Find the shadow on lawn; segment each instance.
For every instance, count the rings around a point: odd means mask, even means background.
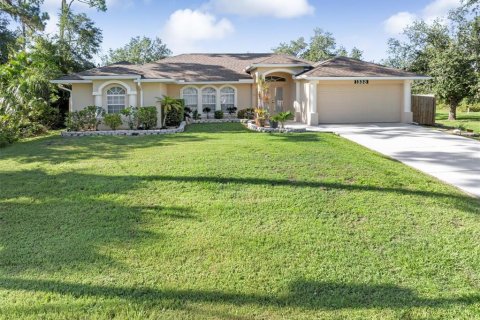
[[[67,266],[76,267],[80,264],[86,267],[91,263],[115,264],[114,260],[98,253],[95,247],[116,243],[127,244],[135,242],[137,244],[150,239],[161,239],[163,235],[143,230],[138,226],[151,219],[198,219],[194,214],[195,208],[177,207],[165,207],[160,204],[151,203],[132,205],[127,202],[129,193],[150,183],[165,182],[161,185],[167,186],[172,182],[179,182],[195,184],[206,183],[252,185],[264,185],[269,187],[314,188],[320,192],[331,190],[346,190],[354,192],[375,192],[379,195],[388,194],[414,196],[446,203],[468,213],[480,213],[479,201],[458,193],[445,193],[396,187],[388,187],[315,181],[299,181],[274,179],[201,176],[107,176],[71,172],[56,174],[49,174],[40,170],[0,172],[0,248],[0,268],[7,272],[15,273],[27,269],[51,271]]]
[[[365,309],[370,308],[390,309],[418,307],[443,308],[458,304],[466,306],[480,302],[480,294],[441,298],[422,298],[410,289],[388,284],[380,284],[376,285],[310,281],[302,279],[291,283],[286,294],[280,295],[245,294],[246,293],[201,290],[161,289],[141,287],[128,287],[95,285],[46,280],[38,280],[7,278],[0,278],[0,289],[53,293],[72,296],[76,298],[93,297],[125,300],[136,303],[145,304],[151,307],[159,306],[175,309],[184,309],[188,303],[197,303],[230,304],[235,306],[254,305],[263,307],[286,308],[299,308],[313,310]]]
[[[146,221],[164,219],[197,220],[192,210],[184,207],[166,207],[159,204],[141,203],[129,204],[128,197],[119,197],[133,190],[144,180],[140,178],[99,176],[71,173],[52,175],[39,170],[15,172],[0,172],[0,261],[0,270],[13,274],[31,269],[40,270],[46,272],[58,270],[66,267],[79,268],[87,268],[93,264],[100,264],[122,268],[113,258],[99,252],[98,248],[110,244],[118,244],[125,246],[155,239],[164,242],[164,235],[140,228]]]
[[[41,162],[53,164],[68,162],[97,159],[118,160],[124,158],[133,149],[143,149],[181,144],[188,148],[188,143],[196,143],[202,141],[214,139],[211,137],[179,134],[169,136],[165,135],[153,136],[110,136],[88,137],[67,137],[51,136],[36,140],[17,143],[14,145],[0,150],[0,159],[11,159],[23,163]]]
[[[204,182],[224,184],[264,185],[273,187],[278,186],[285,186],[295,188],[316,188],[322,190],[334,189],[354,191],[359,191],[385,193],[392,193],[400,195],[407,195],[438,198],[438,201],[450,200],[453,205],[458,208],[467,212],[480,214],[480,200],[458,193],[454,194],[438,192],[427,190],[420,190],[395,187],[385,187],[369,185],[350,184],[318,181],[301,181],[277,179],[220,177],[216,176],[158,176],[151,176],[143,177],[143,179],[151,181],[165,181],[186,182],[195,183]]]

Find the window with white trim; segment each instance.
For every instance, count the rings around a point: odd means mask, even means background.
[[[120,113],[124,108],[125,110],[126,98],[126,94],[125,89],[124,89],[120,87],[113,87],[107,90],[107,109],[108,113]]]
[[[235,89],[231,87],[225,87],[220,90],[220,96],[221,110],[224,112],[228,112],[227,108],[234,107],[235,107]]]
[[[182,98],[183,98],[185,103],[185,107],[189,107],[192,111],[197,110],[198,104],[198,91],[196,88],[192,87],[188,87],[183,90],[182,94]]]
[[[212,112],[215,111],[216,105],[216,89],[212,87],[207,87],[203,89],[202,90],[202,112],[207,107],[209,107]]]

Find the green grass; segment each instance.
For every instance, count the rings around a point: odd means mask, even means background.
[[[438,123],[448,127],[456,128],[460,125],[464,125],[465,129],[470,129],[477,133],[480,133],[480,112],[469,112],[471,113],[463,112],[457,112],[457,120],[451,120],[453,121],[448,120],[448,111],[441,111],[436,113],[436,123]]]
[[[239,124],[191,125],[186,133],[171,136],[66,138],[46,137],[16,144],[0,151],[0,318],[61,319],[329,319],[443,319],[474,318],[480,315],[480,210],[479,202],[440,182],[334,135],[309,133],[284,135],[259,134],[247,131]]]

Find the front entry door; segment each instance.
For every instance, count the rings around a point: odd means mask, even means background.
[[[278,113],[283,111],[284,99],[284,89],[283,85],[273,84],[272,85],[270,89],[271,95],[271,112]]]

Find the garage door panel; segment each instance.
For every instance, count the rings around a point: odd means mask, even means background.
[[[318,106],[319,122],[324,123],[349,123],[372,122],[399,122],[401,118],[402,90],[402,86],[397,84],[387,85],[325,85],[319,84],[317,91],[317,100]]]

